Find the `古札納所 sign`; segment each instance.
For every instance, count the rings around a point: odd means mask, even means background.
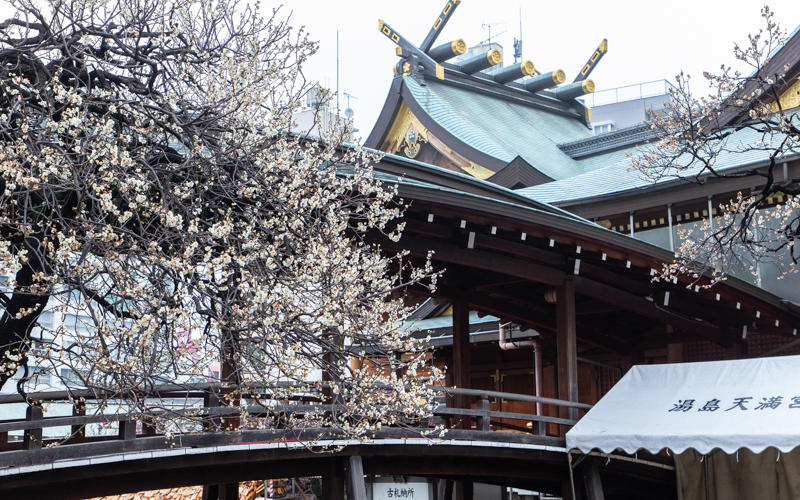
[[[385,482],[377,482],[372,484],[373,500],[428,500],[428,482],[409,482],[405,483]]]

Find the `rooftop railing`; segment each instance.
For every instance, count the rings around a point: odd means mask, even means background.
[[[598,91],[584,96],[580,98],[586,106],[593,107],[646,98],[669,94],[670,89],[676,89],[676,87],[666,80],[659,80],[632,85]]]

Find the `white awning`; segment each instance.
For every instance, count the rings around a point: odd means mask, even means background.
[[[608,453],[618,449],[633,453],[641,449],[654,453],[666,448],[677,454],[691,448],[704,455],[718,448],[730,454],[743,447],[758,453],[771,446],[787,453],[800,444],[800,355],[742,360],[635,366],[566,434],[567,449],[577,449],[585,453],[596,449]]]

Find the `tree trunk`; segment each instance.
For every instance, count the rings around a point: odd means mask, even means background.
[[[17,287],[6,305],[0,324],[0,388],[2,388],[8,380],[12,379],[19,367],[26,362],[26,356],[30,346],[28,341],[30,333],[38,318],[49,300],[49,295],[35,295],[27,292],[33,281],[35,270],[29,265],[25,265],[16,274]],[[24,310],[33,310],[28,314],[17,318],[17,314]]]

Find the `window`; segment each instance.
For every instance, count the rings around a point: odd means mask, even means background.
[[[597,135],[609,133],[615,130],[615,126],[613,122],[604,122],[602,123],[593,124],[593,128],[596,136]]]
[[[39,366],[34,366],[28,365],[28,384],[35,386],[39,384],[50,384],[50,376],[47,372],[46,368]],[[13,379],[18,381],[23,377],[25,369],[20,366],[14,375]]]
[[[64,316],[64,325],[67,330],[79,333],[89,333],[90,329],[92,325],[92,319],[87,316],[77,316],[72,314],[68,314]]]
[[[54,312],[50,311],[45,311],[40,314],[37,322],[39,326],[44,329],[51,330],[54,328]]]
[[[60,375],[62,383],[66,386],[71,387],[76,387],[81,385],[78,375],[74,370],[66,368],[62,368],[60,371]]]

